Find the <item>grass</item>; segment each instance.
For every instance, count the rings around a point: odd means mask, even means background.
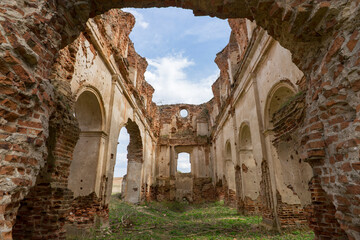
[[[314,235],[311,231],[305,230],[300,230],[285,232],[281,234],[267,230],[260,226],[261,221],[261,217],[255,216],[239,216],[235,209],[228,208],[221,202],[197,205],[190,205],[186,203],[166,202],[161,203],[157,202],[148,203],[138,206],[125,203],[120,200],[115,196],[112,196],[110,207],[109,226],[101,230],[93,230],[86,236],[77,239],[102,239],[107,240],[114,239],[139,239],[143,240],[150,239],[217,239],[288,239],[300,239],[298,240],[314,239]]]

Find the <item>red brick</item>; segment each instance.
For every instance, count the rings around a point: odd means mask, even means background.
[[[360,185],[351,185],[346,187],[347,193],[352,194],[359,195],[360,193]]]
[[[5,161],[12,162],[18,162],[20,158],[21,157],[14,155],[6,155],[5,157]]]
[[[327,54],[326,58],[326,62],[329,62],[334,54],[340,49],[345,40],[344,37],[340,36],[338,36],[334,41]]]
[[[309,142],[308,145],[309,148],[324,148],[325,146],[325,142],[323,141],[318,141],[314,142]]]
[[[0,239],[5,240],[12,240],[13,239],[12,236],[12,232],[11,231],[9,232],[2,232],[1,234],[2,238]]]
[[[2,43],[6,43],[6,39],[5,38],[1,33],[0,31],[0,45]]]
[[[0,166],[0,175],[12,175],[14,172],[15,168],[12,166]]]
[[[8,133],[12,133],[16,132],[17,129],[14,127],[9,126],[5,125],[1,126],[3,125],[0,125],[0,130],[2,130]]]
[[[338,181],[341,183],[348,183],[348,179],[347,178],[345,175],[339,175],[338,177]]]
[[[329,121],[330,126],[338,123],[344,122],[345,120],[343,116],[338,116],[334,118],[333,118],[330,120]]]
[[[35,128],[42,128],[42,124],[38,122],[26,121],[18,120],[18,124],[22,126],[30,127]]]
[[[308,135],[309,139],[310,140],[321,139],[322,138],[322,134],[320,133],[312,133]]]
[[[324,129],[323,128],[323,123],[319,122],[314,124],[310,127],[310,129],[311,131],[316,130]]]
[[[357,39],[356,39],[358,35],[358,31],[356,29],[351,36],[349,42],[348,41],[347,46],[350,51],[351,52],[352,52],[356,45],[358,41]]]
[[[324,157],[325,155],[325,151],[323,150],[311,150],[307,152],[309,158],[314,157]]]
[[[13,183],[19,186],[31,186],[32,182],[30,180],[19,178],[13,178],[11,179]]]
[[[325,141],[326,145],[329,145],[333,143],[334,142],[338,141],[338,136],[336,135],[332,135],[334,136],[329,136]]]
[[[18,91],[11,86],[1,86],[0,89],[0,94],[9,95],[13,95],[17,93],[17,92]]]
[[[18,105],[14,102],[8,99],[4,99],[4,100],[0,102],[0,105],[2,105],[12,110],[16,110],[17,106]]]
[[[357,163],[353,163],[351,164],[353,169],[356,170],[360,170],[360,162],[355,162]]]
[[[356,92],[360,90],[360,80],[357,80],[351,83],[352,90]]]

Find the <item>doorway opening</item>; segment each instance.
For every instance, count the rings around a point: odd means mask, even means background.
[[[118,139],[116,156],[116,160],[114,168],[114,174],[113,181],[112,194],[120,194],[121,199],[124,195],[124,192],[126,184],[126,178],[128,162],[127,155],[127,147],[129,144],[130,140],[130,136],[128,132],[127,131],[126,127],[123,127],[120,132]]]

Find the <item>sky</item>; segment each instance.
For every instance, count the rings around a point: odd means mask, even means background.
[[[217,78],[220,72],[214,61],[216,54],[222,50],[228,43],[231,31],[227,21],[206,16],[202,17],[195,17],[191,10],[172,8],[130,9],[121,9],[131,13],[135,16],[136,22],[133,30],[130,35],[130,39],[134,42],[136,52],[147,59],[149,65],[145,74],[145,80],[151,84],[155,89],[153,100],[157,105],[166,104],[174,104],[178,103],[199,104],[209,101],[213,96],[211,89],[211,85]],[[119,136],[119,143],[117,153],[117,159],[115,169],[115,177],[123,176],[126,172],[127,154],[127,146],[129,142],[125,128],[123,128]],[[189,161],[186,166],[183,164],[184,168],[189,167]]]
[[[147,59],[149,65],[145,74],[145,79],[154,87],[155,91],[153,101],[158,104],[168,104],[181,103],[200,104],[208,101],[213,97],[211,89],[211,85],[217,78],[220,72],[214,61],[216,55],[228,44],[231,30],[228,24],[227,20],[223,20],[206,16],[200,17],[195,17],[191,10],[176,8],[126,9],[121,10],[134,14],[136,21],[135,26],[130,35],[130,39],[134,42],[135,49],[139,54]]]

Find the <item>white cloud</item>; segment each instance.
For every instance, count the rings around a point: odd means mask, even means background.
[[[191,156],[187,153],[179,153],[178,156],[177,169],[181,172],[191,172],[191,166],[190,159],[188,158]]]
[[[125,8],[121,10],[123,10],[123,11],[131,13],[133,16],[134,14],[136,24],[138,24],[141,28],[146,29],[149,25],[149,23],[144,20],[144,16],[140,13],[138,11],[131,9]]]
[[[178,103],[199,104],[203,103],[211,99],[212,97],[211,85],[216,79],[220,71],[218,70],[206,78],[197,80],[189,80],[185,70],[187,68],[195,65],[195,63],[187,58],[182,56],[182,54],[174,54],[169,56],[153,59],[147,59],[149,66],[148,70],[145,73],[146,80],[154,87],[155,91],[153,100],[158,104],[174,104]]]

